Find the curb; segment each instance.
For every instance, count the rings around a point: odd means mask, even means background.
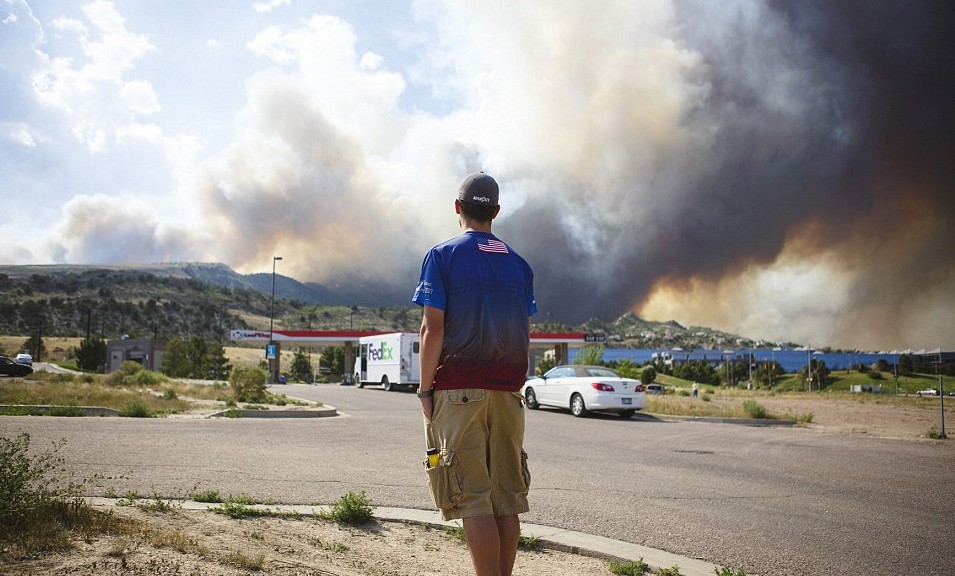
[[[84,416],[118,416],[119,411],[111,408],[92,406],[74,406],[52,405],[27,405],[5,404],[0,404],[0,409],[12,409],[33,410],[41,413],[48,414],[58,410],[78,410],[82,412]]]
[[[796,425],[795,420],[768,419],[753,419],[731,418],[696,416],[663,415],[659,414],[645,413],[647,415],[664,421],[681,422],[697,422],[740,425],[758,427],[773,427],[777,426],[788,427],[792,427]]]
[[[641,545],[559,528],[521,522],[521,535],[536,538],[539,546],[546,549],[609,560],[634,561],[641,559],[654,571],[678,565],[681,576],[711,576],[718,571],[719,566],[702,560],[683,556]],[[437,511],[429,510],[388,507],[373,507],[374,518],[378,520],[418,524],[441,528],[460,528],[460,521],[443,521]],[[331,505],[268,505],[256,504],[248,507],[258,510],[302,516],[315,516],[320,513],[332,511]],[[187,500],[160,499],[165,502],[178,502],[182,509],[196,511],[209,511],[222,505],[218,503],[206,503]],[[120,498],[86,497],[85,501],[94,506],[109,507],[116,506]]]
[[[170,418],[215,418],[219,417],[258,418],[314,418],[338,416],[337,407],[325,405],[320,408],[296,407],[272,410],[228,409],[206,414],[188,415],[190,414],[177,414],[169,415]],[[111,408],[92,406],[29,405],[0,404],[0,410],[5,409],[21,410],[48,415],[57,410],[77,410],[81,412],[83,417],[119,417],[119,411]]]
[[[336,407],[325,405],[321,408],[310,408],[298,407],[279,409],[258,410],[237,408],[235,409],[228,409],[205,415],[204,418],[234,417],[236,413],[240,419],[253,418],[317,418],[338,416]]]

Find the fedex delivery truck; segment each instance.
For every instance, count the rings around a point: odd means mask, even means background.
[[[367,336],[359,338],[358,355],[356,363],[354,380],[356,387],[360,388],[366,385],[380,385],[389,392],[396,386],[417,387],[420,380],[419,356],[420,352],[420,337],[418,333],[391,333],[372,336]]]

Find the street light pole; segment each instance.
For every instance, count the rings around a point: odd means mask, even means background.
[[[282,260],[282,257],[278,256],[273,256],[273,262],[272,279],[270,303],[270,323],[269,346],[273,346],[273,332],[274,310],[275,281],[276,269],[276,261]],[[269,376],[270,382],[274,382],[276,380],[275,373],[275,357],[269,360],[270,375]]]

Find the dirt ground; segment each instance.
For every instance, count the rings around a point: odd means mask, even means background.
[[[160,513],[145,506],[112,507],[112,514],[136,521],[135,530],[74,542],[73,550],[31,558],[13,558],[7,550],[0,551],[0,575],[49,576],[74,575],[148,575],[220,576],[255,573],[285,575],[374,576],[468,575],[472,573],[466,544],[444,530],[420,525],[378,521],[362,529],[342,527],[330,522],[309,517],[273,517],[238,520],[207,511],[185,510],[174,505]],[[939,429],[939,399],[856,397],[848,395],[809,398],[766,395],[758,399],[772,415],[805,421],[810,413],[812,421],[799,425],[819,434],[855,434],[902,439],[915,442],[940,442],[955,447],[955,440],[933,440],[926,437],[930,431]],[[519,551],[514,575],[583,576],[610,575],[608,561],[562,551],[540,549]],[[949,430],[955,427],[955,399],[945,407]],[[739,402],[734,398],[717,399],[713,402]]]
[[[13,560],[0,555],[0,574],[13,576],[110,575],[139,575],[226,576],[256,573],[286,576],[464,576],[472,573],[467,547],[460,539],[444,530],[415,524],[376,521],[361,528],[343,527],[331,522],[310,517],[234,519],[213,512],[178,509],[156,512],[133,507],[112,507],[112,514],[134,520],[139,527],[131,533],[76,542],[73,550],[32,559]],[[606,560],[547,549],[519,550],[514,575],[583,576],[606,576],[611,574]]]

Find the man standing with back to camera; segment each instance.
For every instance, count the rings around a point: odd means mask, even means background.
[[[476,576],[510,576],[513,568],[520,532],[519,514],[528,511],[527,494],[530,482],[524,446],[524,405],[519,391],[525,380],[528,366],[530,318],[537,310],[533,289],[533,272],[525,260],[491,233],[491,222],[500,213],[498,183],[490,176],[479,171],[464,178],[453,206],[463,234],[432,248],[424,258],[419,282],[412,300],[423,307],[420,351],[421,381],[418,393],[424,413],[426,448],[439,453],[425,461],[431,494],[444,520],[461,519]]]

